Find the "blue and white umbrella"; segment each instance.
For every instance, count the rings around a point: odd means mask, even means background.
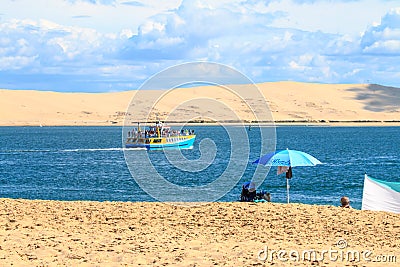
[[[301,151],[293,150],[286,149],[286,150],[277,151],[275,152],[269,153],[261,157],[252,163],[257,164],[261,164],[267,166],[284,166],[288,167],[305,166],[314,166],[318,164],[323,164],[319,160],[312,156],[306,153]],[[289,183],[289,179],[287,179],[287,201],[289,204],[289,190],[290,186]]]
[[[267,166],[289,166],[293,167],[300,166],[314,166],[318,164],[323,164],[319,160],[312,156],[304,152],[293,150],[285,149],[287,150],[283,150],[266,154],[255,161],[253,163],[261,164]]]

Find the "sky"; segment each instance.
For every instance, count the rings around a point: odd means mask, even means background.
[[[65,92],[110,92],[137,89],[148,79],[164,69],[179,64],[196,61],[220,63],[234,68],[256,82],[290,81],[328,83],[372,83],[400,87],[400,2],[393,0],[235,0],[171,0],[167,1],[155,0],[0,0],[0,89],[29,89]]]

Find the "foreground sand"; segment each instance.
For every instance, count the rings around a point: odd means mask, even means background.
[[[176,206],[163,203],[80,202],[37,201],[0,199],[0,266],[122,266],[254,266],[282,266],[288,264],[276,259],[263,261],[266,246],[270,250],[296,250],[300,255],[305,250],[313,250],[362,251],[369,250],[373,253],[366,257],[375,260],[378,255],[390,256],[395,254],[397,263],[388,263],[339,260],[334,262],[326,255],[323,261],[289,261],[290,265],[299,266],[397,266],[400,260],[400,214],[352,210],[328,206],[314,206],[297,204],[247,203],[212,203],[196,207],[188,207]],[[338,240],[347,241],[347,247],[343,249],[339,248],[337,243],[346,244]]]
[[[256,120],[253,112],[261,115],[258,121],[268,121],[296,123],[316,123],[340,125],[400,125],[400,88],[388,87],[371,84],[323,84],[288,82],[274,82],[257,84],[262,95],[253,94],[248,85],[232,85],[227,87],[238,89],[239,96],[214,86],[177,89],[163,96],[150,112],[149,106],[153,105],[152,97],[162,94],[166,91],[149,90],[138,95],[137,91],[95,94],[85,93],[63,93],[20,90],[0,90],[0,125],[31,125],[35,126],[64,125],[122,125],[131,99],[135,96],[133,112],[127,112],[132,122],[161,119],[169,122],[178,121],[213,121],[224,122]],[[269,107],[268,117],[264,113],[268,109],[264,104],[266,100]]]

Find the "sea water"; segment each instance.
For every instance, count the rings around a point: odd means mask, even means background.
[[[143,191],[132,176],[125,161],[121,127],[0,127],[0,197],[9,198],[60,200],[133,201],[154,201],[157,200]],[[400,182],[399,168],[400,164],[400,127],[321,127],[285,126],[276,128],[276,149],[287,148],[306,152],[318,158],[324,164],[313,167],[295,167],[290,182],[290,202],[324,205],[339,205],[340,196],[349,196],[355,209],[361,207],[364,174],[383,180]],[[182,166],[172,164],[165,152],[145,152],[159,174],[171,183],[180,186],[195,187],[209,184],[222,175],[231,161],[233,167],[238,154],[232,157],[232,147],[226,129],[219,126],[192,126],[197,135],[193,150],[181,150],[181,156],[199,166]],[[257,165],[251,163],[259,157],[260,133],[255,126],[247,132],[250,150],[248,154],[243,153],[243,159],[248,162],[244,170],[238,169],[237,175],[232,175],[236,185],[230,190],[219,188],[214,189],[228,191],[218,201],[238,201],[242,183],[252,178]],[[286,202],[286,180],[283,174],[278,177],[275,166],[270,169],[265,166],[265,173],[261,173],[263,182],[258,188],[270,192],[273,202]],[[146,171],[140,170],[141,176],[150,181],[154,177],[146,176]],[[200,142],[207,148],[201,150]],[[168,194],[160,189],[160,194]]]

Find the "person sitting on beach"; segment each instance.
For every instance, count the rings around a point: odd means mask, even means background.
[[[257,202],[269,202],[271,201],[271,197],[270,193],[263,190],[261,192],[257,193],[254,201]]]
[[[242,202],[253,202],[256,196],[256,190],[255,183],[253,182],[245,182],[242,186],[242,190],[240,200]]]
[[[243,202],[247,202],[249,192],[248,191],[248,186],[250,182],[246,182],[242,185],[242,189],[240,197],[240,201]]]
[[[348,197],[344,196],[343,196],[340,201],[341,201],[341,207],[344,208],[351,208],[350,203],[350,201]]]
[[[267,202],[271,202],[271,194],[268,192],[266,192],[263,196],[263,200],[264,198]]]

